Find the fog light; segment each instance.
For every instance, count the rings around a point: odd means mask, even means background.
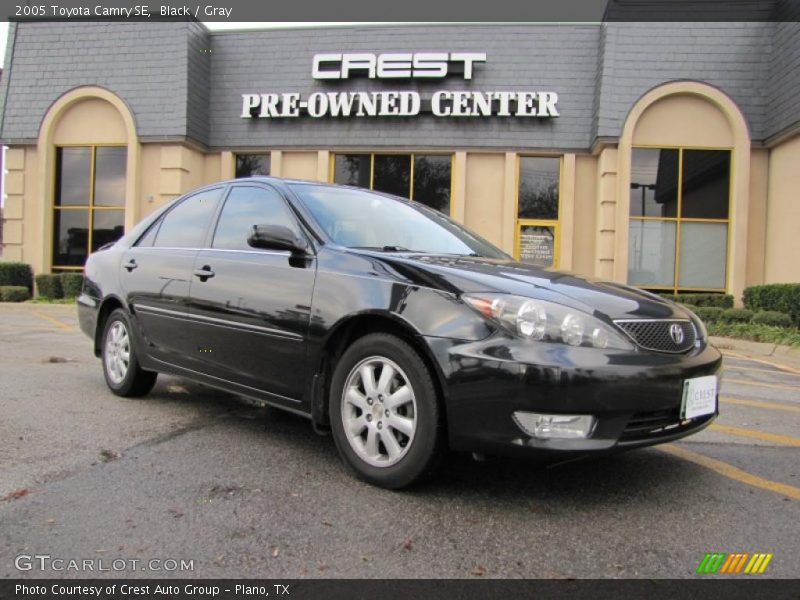
[[[519,427],[530,436],[542,439],[585,439],[592,433],[596,419],[591,415],[562,415],[542,414],[518,411],[513,413],[514,420]]]

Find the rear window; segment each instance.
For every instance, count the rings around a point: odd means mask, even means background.
[[[206,234],[221,194],[222,188],[217,188],[210,190],[205,190],[187,198],[167,213],[162,219],[154,240],[153,246],[158,247],[189,248],[200,248],[204,243]],[[145,238],[149,236],[149,231]]]

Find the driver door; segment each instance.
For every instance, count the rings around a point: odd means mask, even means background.
[[[295,216],[280,193],[266,184],[238,184],[231,187],[225,200],[209,243],[196,255],[190,299],[191,322],[198,342],[198,355],[207,374],[253,389],[276,395],[292,404],[301,399],[306,382],[306,344],[309,325],[311,300],[316,271],[316,257],[298,258],[288,252],[253,248],[246,243],[253,225],[281,225],[289,228],[299,236],[305,236]]]

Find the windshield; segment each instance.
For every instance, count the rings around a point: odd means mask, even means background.
[[[505,253],[437,211],[416,203],[407,203],[365,190],[298,184],[291,186],[318,223],[335,243],[352,248],[363,248],[387,251],[407,251],[431,254],[445,254],[478,256],[502,259],[509,259]]]

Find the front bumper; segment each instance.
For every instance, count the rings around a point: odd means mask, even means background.
[[[491,454],[557,456],[620,450],[670,441],[697,432],[711,423],[717,414],[681,421],[679,416],[685,379],[718,373],[721,366],[722,356],[712,345],[680,355],[642,351],[626,352],[528,342],[498,333],[480,342],[462,342],[440,338],[427,338],[443,379],[450,448]],[[588,414],[597,417],[596,427],[587,439],[537,439],[523,432],[511,417],[516,410],[549,414]]]

